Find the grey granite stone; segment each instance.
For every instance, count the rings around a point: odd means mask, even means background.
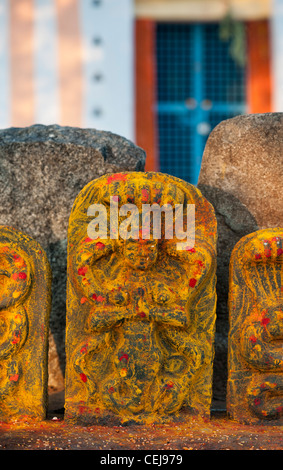
[[[52,294],[53,298],[50,322],[49,363],[49,387],[56,390],[62,388],[65,362],[64,342],[65,334],[65,297],[68,220],[75,197],[88,182],[106,173],[126,171],[143,171],[145,163],[145,152],[127,139],[109,132],[52,125],[35,125],[25,128],[12,128],[0,130],[0,224],[12,226],[36,239],[46,251],[53,273]]]
[[[280,202],[281,186],[283,179],[283,113],[258,114],[243,115],[223,121],[211,132],[204,151],[198,185],[203,194],[214,206],[218,223],[217,312],[214,375],[214,392],[217,398],[225,399],[227,374],[227,339],[229,327],[228,318],[228,285],[230,256],[233,248],[240,238],[259,229],[283,226],[283,207]]]

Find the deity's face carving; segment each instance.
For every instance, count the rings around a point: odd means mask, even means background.
[[[126,262],[128,266],[135,270],[146,270],[153,266],[157,259],[158,253],[158,244],[157,240],[141,240],[143,239],[136,240],[130,239],[125,241],[124,246],[123,254]]]

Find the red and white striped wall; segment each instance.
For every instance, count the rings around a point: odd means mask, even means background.
[[[130,139],[134,139],[134,13],[132,0],[0,0],[0,128],[28,126],[35,123],[97,128],[112,131]]]
[[[28,126],[35,123],[65,125],[108,130],[131,139],[147,151],[146,170],[158,170],[158,131],[155,112],[157,84],[156,80],[155,19],[135,17],[135,0],[0,0],[0,128]],[[248,112],[257,113],[283,110],[283,0],[272,0],[271,18],[247,22],[247,90]]]

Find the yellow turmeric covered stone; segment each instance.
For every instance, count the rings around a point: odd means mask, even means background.
[[[39,420],[45,419],[47,404],[47,367],[48,327],[50,304],[51,276],[49,264],[44,252],[38,243],[28,236],[10,227],[0,226],[0,233],[0,421],[7,421],[28,418]]]
[[[230,325],[228,355],[228,385],[227,408],[230,416],[239,422],[253,424],[259,423],[279,425],[283,425],[283,228],[260,230],[246,236],[239,241],[233,250],[230,267],[229,311]]]
[[[189,415],[209,416],[211,399],[213,350],[215,323],[216,218],[212,207],[195,187],[179,179],[164,174],[133,172],[107,175],[89,183],[77,196],[70,216],[68,238],[68,272],[67,297],[65,418],[68,422],[85,424],[98,422],[117,423],[133,422],[138,423],[160,422]]]

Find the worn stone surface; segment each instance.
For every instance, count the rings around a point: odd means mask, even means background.
[[[234,248],[231,259],[229,302],[230,328],[229,336],[227,409],[230,416],[243,423],[270,424],[283,425],[283,228],[261,230],[242,238]]]
[[[26,235],[12,228],[1,226],[0,231],[0,368],[0,421],[29,417],[41,420],[46,417],[47,407],[47,361],[49,318],[51,303],[51,271],[45,252],[38,243]]]
[[[51,264],[53,276],[52,293],[52,307],[50,322],[49,385],[55,389],[64,387],[63,376],[65,360],[64,344],[65,336],[65,315],[67,236],[68,218],[75,198],[81,189],[90,181],[106,173],[132,170],[143,170],[145,159],[145,152],[122,137],[107,132],[90,129],[81,129],[68,127],[36,125],[26,128],[15,128],[0,130],[0,224],[10,225],[26,233],[38,241],[46,251]]]
[[[88,184],[77,197],[71,213],[68,234],[68,266],[66,352],[67,356],[65,401],[65,420],[73,423],[122,422],[150,423],[197,414],[209,417],[212,391],[212,367],[214,350],[216,245],[217,229],[213,208],[195,187],[179,179],[159,173],[142,173],[132,172],[104,176]],[[183,250],[178,250],[176,236],[169,238],[163,228],[157,240],[149,231],[147,240],[141,232],[140,218],[143,204],[154,204],[160,207],[167,204],[172,208],[179,204],[186,209],[188,204],[195,204],[195,243],[193,247],[187,240]],[[119,238],[110,238],[111,224],[103,238],[90,237],[88,229],[94,217],[87,214],[89,206],[100,203],[107,208],[109,219],[110,196],[114,196],[119,210],[118,224]],[[131,224],[131,237],[133,226],[138,225],[137,237],[125,239],[121,234],[122,223],[125,218],[121,213],[121,206],[131,203],[138,207],[138,220]],[[188,229],[189,222],[185,218],[185,225]]]
[[[256,114],[239,116],[222,122],[214,129],[210,135],[204,152],[198,184],[205,184],[233,195],[243,204],[255,219],[259,229],[283,226],[283,207],[278,203],[283,177],[283,113],[268,113],[266,114]]]
[[[283,113],[269,113],[239,116],[222,122],[211,132],[204,151],[198,185],[204,195],[212,204],[215,210],[218,224],[217,295],[218,299],[217,304],[216,346],[215,359],[214,382],[215,398],[225,399],[226,391],[226,369],[227,347],[228,317],[228,294],[229,258],[233,248],[240,238],[259,229],[283,226],[283,212],[282,205],[278,203],[283,179]]]

